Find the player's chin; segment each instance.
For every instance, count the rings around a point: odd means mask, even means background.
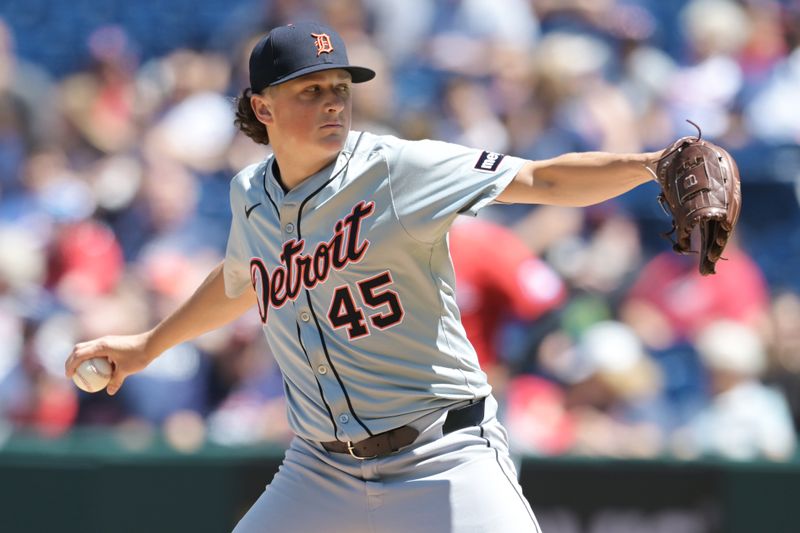
[[[348,133],[348,129],[342,126],[336,127],[325,127],[321,128],[321,133],[319,143],[327,149],[338,151],[343,148],[347,138]]]

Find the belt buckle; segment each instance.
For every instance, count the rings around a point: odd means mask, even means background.
[[[352,441],[348,441],[346,445],[347,445],[347,449],[349,453],[352,457],[357,459],[360,460],[365,460],[374,459],[378,457],[378,455],[376,455],[368,457],[363,457],[356,454],[354,448]]]

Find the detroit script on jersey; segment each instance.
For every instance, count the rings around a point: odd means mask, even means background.
[[[348,215],[334,224],[334,232],[330,240],[318,243],[313,253],[303,253],[305,246],[305,240],[290,239],[284,243],[280,257],[282,265],[274,268],[271,273],[261,258],[252,258],[250,264],[251,280],[259,296],[258,303],[262,322],[267,323],[269,305],[278,309],[288,301],[295,301],[302,288],[311,289],[327,280],[331,270],[343,270],[348,264],[360,261],[369,247],[369,240],[360,241],[359,236],[363,220],[374,212],[375,203],[362,201],[355,206]]]

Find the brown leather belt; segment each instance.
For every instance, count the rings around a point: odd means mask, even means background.
[[[372,436],[356,443],[336,441],[320,442],[327,451],[338,453],[348,453],[356,459],[370,459],[387,456],[414,442],[419,434],[418,430],[410,426],[403,426],[398,428]],[[479,425],[484,417],[485,397],[468,405],[449,411],[442,429],[444,434],[467,427]]]

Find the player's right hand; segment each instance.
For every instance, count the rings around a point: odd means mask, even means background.
[[[135,335],[115,336],[106,336],[93,340],[76,344],[65,362],[65,373],[68,378],[72,376],[83,361],[96,357],[106,357],[112,365],[112,377],[106,389],[109,395],[114,395],[120,388],[128,376],[142,370],[156,357],[148,352],[147,347],[149,332]]]

